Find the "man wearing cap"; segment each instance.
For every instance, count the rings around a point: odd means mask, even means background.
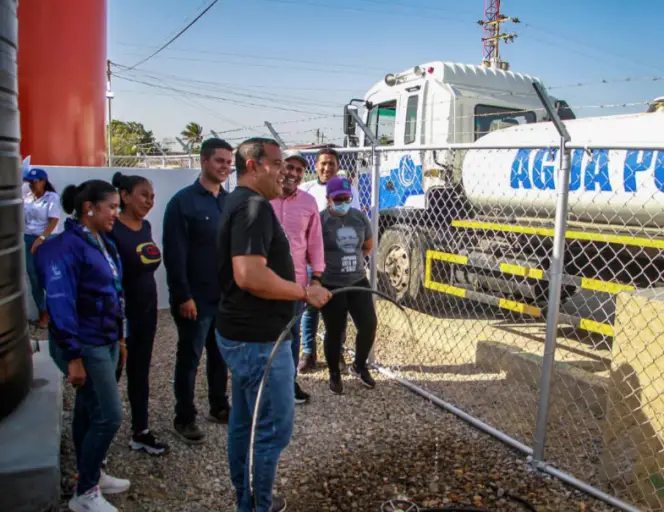
[[[283,183],[283,195],[278,198],[271,200],[272,207],[290,242],[291,252],[295,268],[296,282],[304,286],[320,284],[320,278],[325,268],[323,245],[319,210],[315,198],[308,193],[298,189],[308,165],[307,160],[297,151],[288,151],[284,155],[286,173]],[[300,343],[300,322],[296,322],[292,330],[292,350],[296,377],[299,359]],[[295,403],[306,403],[310,398],[295,381]],[[301,311],[304,304],[300,302],[297,306],[297,314]],[[307,271],[307,265],[311,266],[311,278]]]

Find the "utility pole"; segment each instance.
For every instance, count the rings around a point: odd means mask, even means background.
[[[107,146],[108,144],[107,153],[108,151],[107,160],[107,166],[112,167],[113,150],[112,149],[112,116],[111,103],[114,95],[111,89],[111,78],[112,74],[111,69],[111,61],[107,59],[107,86],[106,95],[108,106],[108,114],[107,137]]]
[[[483,47],[483,56],[482,65],[486,67],[493,67],[504,70],[509,70],[509,63],[501,60],[500,56],[499,47],[501,41],[508,43],[513,41],[518,35],[514,33],[501,33],[501,24],[510,21],[517,23],[521,21],[517,18],[513,18],[505,16],[500,12],[500,0],[485,0],[485,18],[477,23],[484,28]]]

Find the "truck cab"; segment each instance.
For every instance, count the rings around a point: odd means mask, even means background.
[[[426,191],[434,187],[452,187],[460,181],[459,164],[463,155],[458,151],[419,151],[418,146],[440,146],[457,143],[473,143],[489,132],[516,125],[529,124],[547,120],[545,111],[532,86],[539,79],[523,74],[494,68],[437,61],[419,65],[397,74],[389,74],[369,90],[363,99],[365,109],[363,119],[382,148],[395,150],[380,152],[380,192],[379,209],[407,206],[423,208]],[[362,131],[356,135],[351,123],[345,122],[348,143],[359,148],[371,148],[371,143]],[[358,159],[359,188],[370,191],[370,163],[365,159]],[[564,120],[575,117],[565,102],[554,99]]]

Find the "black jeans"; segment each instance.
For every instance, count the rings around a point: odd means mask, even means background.
[[[157,325],[157,311],[156,304],[154,308],[138,311],[127,310],[128,334],[126,341],[127,351],[126,371],[127,375],[127,390],[131,411],[131,425],[133,433],[140,433],[148,428],[149,375],[153,348]],[[121,375],[121,368],[117,368],[116,377],[119,382]]]
[[[339,364],[342,342],[344,338],[347,316],[349,312],[357,331],[355,350],[355,364],[360,368],[364,368],[375,340],[377,321],[375,309],[371,292],[347,292],[333,297],[321,310],[326,330],[324,341],[325,354],[330,374],[339,374]],[[368,280],[364,278],[352,286],[359,286],[370,288]],[[342,287],[322,283],[327,289],[332,290]]]
[[[216,342],[214,321],[216,312],[216,307],[202,307],[197,302],[198,316],[196,321],[182,318],[177,311],[172,311],[178,332],[178,339],[175,368],[174,387],[176,401],[175,410],[175,422],[179,424],[188,424],[194,422],[197,412],[194,403],[195,382],[202,353],[204,346],[207,352],[207,363],[208,399],[211,414],[229,408],[227,394],[228,368],[220,353]]]

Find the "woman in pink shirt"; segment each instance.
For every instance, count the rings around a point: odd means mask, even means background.
[[[274,210],[290,242],[292,256],[295,268],[297,283],[305,287],[312,284],[320,284],[320,277],[325,269],[323,243],[320,216],[315,198],[308,193],[298,189],[308,165],[306,160],[297,150],[284,153],[284,159],[286,163],[286,176],[283,183],[283,196],[271,201]],[[292,349],[297,378],[297,369],[299,361],[300,341],[300,322],[296,322],[292,330]],[[306,403],[310,398],[295,381],[294,388],[296,403]],[[311,266],[312,274],[310,283],[307,271],[307,265]],[[297,313],[301,312],[304,304],[300,303],[297,307]]]

